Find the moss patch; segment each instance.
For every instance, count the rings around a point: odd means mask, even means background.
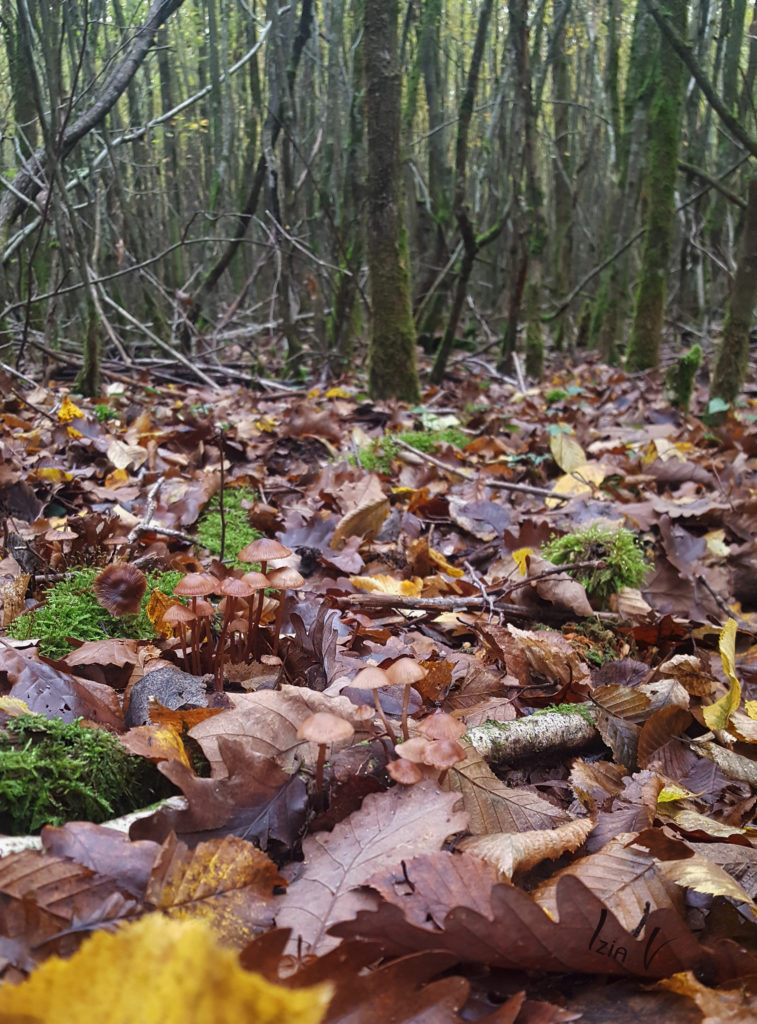
[[[251,542],[259,538],[263,535],[249,524],[248,512],[243,503],[253,502],[257,496],[254,490],[246,487],[226,487],[224,491],[224,510],[225,530],[224,559],[236,561],[238,553]],[[196,534],[198,544],[218,558],[221,554],[222,521],[220,511],[219,495],[215,494],[211,499],[198,520]]]
[[[145,610],[153,591],[157,590],[169,596],[183,574],[179,572],[147,573],[147,588],[138,614],[116,618],[110,615],[97,603],[93,590],[94,580],[101,570],[96,567],[86,567],[74,571],[47,591],[44,597],[44,604],[38,609],[20,616],[7,627],[7,634],[17,639],[39,638],[41,653],[51,658],[63,658],[75,645],[69,640],[96,641],[106,637],[148,639],[156,635],[152,624]]]
[[[170,786],[149,761],[128,754],[113,735],[102,730],[32,714],[25,714],[8,720],[0,731],[0,833],[18,835],[36,832],[46,824],[61,825],[70,820],[87,820],[98,823],[149,804],[170,792]]]
[[[594,569],[576,569],[571,573],[585,588],[590,599],[604,605],[611,594],[625,587],[639,587],[644,580],[650,568],[634,534],[625,528],[614,529],[596,524],[583,530],[553,538],[542,546],[541,553],[547,559],[557,565],[596,560],[602,560],[602,565]]]
[[[388,476],[391,472],[392,462],[399,458],[400,448],[397,439],[422,452],[431,453],[438,445],[448,443],[462,450],[472,438],[456,427],[449,427],[444,429],[424,431],[402,432],[395,434],[388,434],[372,443],[369,447],[361,449],[359,453],[360,462],[363,468],[370,472],[376,472]]]

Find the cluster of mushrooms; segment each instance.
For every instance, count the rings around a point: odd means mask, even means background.
[[[225,662],[257,661],[268,655],[277,656],[286,592],[303,586],[303,577],[289,566],[269,569],[269,563],[288,558],[293,552],[274,539],[261,538],[247,545],[237,556],[241,563],[260,563],[260,570],[229,574],[222,580],[207,572],[190,572],[174,588],[174,597],[188,599],[188,606],[175,600],[163,613],[162,620],[180,639],[184,669],[194,674],[213,673],[215,690],[223,690]],[[465,758],[465,751],[459,741],[466,727],[451,715],[438,712],[418,723],[411,738],[408,713],[412,686],[425,678],[426,669],[410,657],[401,657],[384,668],[373,664],[360,669],[349,684],[350,688],[372,692],[373,709],[364,706],[366,720],[377,715],[384,729],[379,738],[390,745],[393,758],[387,765],[387,773],[398,783],[411,785],[430,775],[442,777],[451,766]],[[137,613],[147,585],[144,574],[136,567],[127,563],[110,565],[95,579],[94,590],[99,603],[114,616]],[[314,776],[317,799],[323,800],[323,776],[327,748],[348,743],[354,735],[354,725],[338,715],[320,711],[303,720],[297,734],[300,740],[318,745]],[[379,698],[381,688],[401,686],[403,690],[400,726],[402,740],[399,744]],[[265,639],[261,625],[266,605],[265,589],[275,591],[275,607],[266,611],[267,620],[273,615],[273,629]],[[222,614],[220,631],[211,624],[216,613]],[[208,598],[221,598],[215,606]]]
[[[266,601],[265,590],[276,592],[273,637],[268,653],[277,656],[286,592],[301,586],[305,579],[290,566],[268,569],[269,562],[288,558],[293,552],[274,539],[260,538],[247,545],[237,556],[240,562],[260,564],[260,571],[250,571],[240,575],[230,574],[221,580],[209,573],[188,573],[174,588],[174,597],[190,599],[188,607],[177,601],[168,606],[161,621],[179,636],[185,669],[194,674],[213,673],[215,690],[223,690],[225,660],[240,662],[261,659],[264,643],[261,622]],[[144,574],[136,567],[129,564],[115,564],[106,568],[95,580],[94,588],[98,601],[114,616],[138,611],[146,584]],[[212,618],[219,610],[223,613],[220,633],[214,635],[211,624]],[[217,608],[207,599],[212,596],[222,598]]]

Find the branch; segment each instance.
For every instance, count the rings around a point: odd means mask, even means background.
[[[646,6],[668,43],[676,52],[690,72],[713,109],[731,133],[753,156],[757,156],[757,141],[747,133],[740,121],[729,113],[725,105],[716,92],[712,84],[698,64],[691,49],[663,14],[655,0],[644,0]]]
[[[153,0],[145,22],[136,31],[126,54],[103,85],[99,95],[88,109],[65,130],[59,143],[57,157],[61,162],[82,139],[104,118],[124,92],[148,53],[156,33],[161,26],[182,4],[184,0]],[[29,198],[39,190],[37,176],[45,173],[46,156],[44,147],[40,147],[20,168],[13,181],[14,191],[7,191],[0,202],[0,227],[13,222],[25,207],[17,193]]]

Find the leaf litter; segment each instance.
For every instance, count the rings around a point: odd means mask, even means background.
[[[110,395],[115,417],[101,422],[88,401],[59,407],[49,390],[34,395],[45,416],[9,397],[2,409],[0,500],[8,531],[0,572],[0,728],[27,711],[116,733],[132,756],[150,759],[183,799],[139,817],[128,835],[87,821],[42,829],[40,848],[0,857],[0,1013],[25,1013],[46,985],[90,1017],[103,990],[116,964],[154,942],[218,967],[211,977],[197,970],[197,992],[224,992],[223,1013],[248,1005],[287,1019],[336,1021],[593,1020],[611,998],[669,1020],[754,1019],[757,960],[754,750],[757,733],[757,550],[753,536],[757,426],[735,418],[716,429],[669,409],[658,377],[630,377],[588,362],[524,394],[505,382],[466,377],[427,397],[427,410],[364,401],[355,389],[292,395],[187,388],[148,398],[136,388]],[[97,640],[64,634],[65,658],[39,655],[34,635],[14,640],[14,621],[45,604],[49,588],[75,570],[117,564],[208,579],[208,597],[180,599],[189,613],[162,624],[171,596],[144,606],[153,631],[142,639],[107,631]],[[592,525],[632,530],[651,568],[641,585],[592,598],[571,567],[546,561],[542,545]],[[236,559],[240,551],[202,548],[222,481],[236,517],[233,536],[273,538],[291,554],[252,566]],[[325,712],[349,722],[353,737],[322,744],[297,738],[304,720]],[[429,407],[457,419],[456,444],[410,444]],[[295,569],[292,587],[243,589],[243,575]],[[405,776],[396,750],[405,720],[417,759]],[[406,658],[425,673],[412,684],[393,683],[390,669]],[[353,686],[359,671],[378,668],[374,691]],[[384,455],[364,470],[355,439]],[[546,390],[570,385],[576,398],[546,402]],[[440,769],[429,751],[447,743],[452,754]],[[170,970],[155,987],[180,997]],[[588,561],[604,564],[599,541]],[[466,729],[459,744],[448,721]],[[309,1004],[292,1001],[313,986]]]

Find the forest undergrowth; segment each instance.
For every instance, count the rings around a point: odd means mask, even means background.
[[[26,388],[3,378],[1,453],[0,795],[0,887],[0,1019],[84,1020],[106,1005],[113,1021],[191,1019],[326,1022],[492,1022],[753,1020],[757,1009],[757,834],[755,830],[757,714],[757,390],[751,377],[735,412],[708,419],[706,366],[693,381],[689,412],[671,405],[662,373],[627,374],[591,360],[553,363],[541,384],[528,387],[460,361],[442,387],[425,389],[420,405],[371,401],[353,376],[325,388],[111,385],[93,402],[58,386]],[[153,794],[172,798],[113,826],[96,778],[87,777],[84,820],[68,820],[54,801],[70,755],[57,749],[49,769],[34,750],[44,722],[90,738],[104,731],[132,763],[151,766]],[[24,825],[25,785],[51,794]]]

